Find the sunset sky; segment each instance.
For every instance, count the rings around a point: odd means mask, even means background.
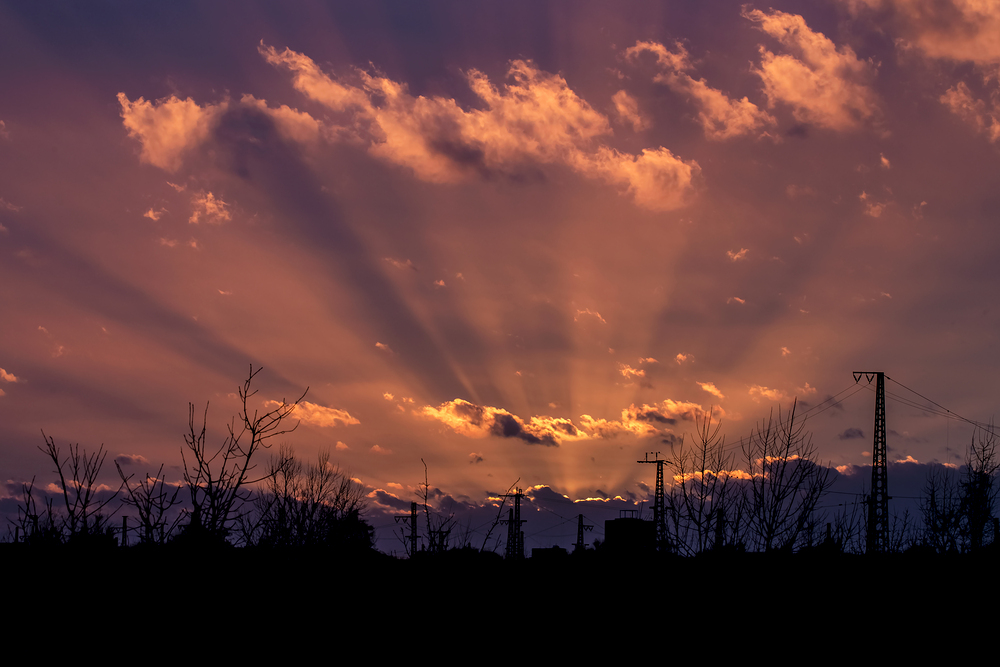
[[[323,449],[369,488],[374,516],[408,505],[427,470],[441,501],[475,509],[513,484],[565,497],[564,515],[577,515],[572,499],[644,498],[654,470],[635,461],[691,437],[694,417],[712,409],[734,443],[772,410],[808,409],[854,385],[853,370],[878,370],[968,419],[988,421],[998,408],[1000,257],[1000,2],[985,0],[822,0],[818,2],[505,2],[354,2],[70,3],[0,2],[0,440],[0,496],[17,496],[23,480],[52,481],[40,434],[109,451],[107,483],[114,482],[112,456],[140,475],[160,467],[176,482],[189,401],[208,408],[212,437],[221,438],[250,365],[260,366],[258,406],[308,393],[295,415],[301,426],[285,439],[307,460]],[[972,428],[889,400],[890,460],[960,463]],[[870,462],[874,395],[863,390],[807,422],[823,463],[851,472]],[[888,391],[922,402],[891,382]]]

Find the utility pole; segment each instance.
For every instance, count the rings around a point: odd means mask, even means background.
[[[670,462],[659,458],[659,452],[655,452],[653,461],[648,459],[648,452],[645,456],[645,460],[637,461],[637,463],[655,463],[657,467],[654,504],[653,511],[653,517],[656,533],[656,539],[657,549],[662,552],[666,552],[668,547],[668,541],[667,536],[664,491],[663,464]]]
[[[886,553],[888,546],[888,501],[891,497],[887,494],[887,451],[885,397],[885,372],[854,371],[853,376],[857,384],[863,375],[870,385],[875,379],[876,389],[871,491],[868,500],[868,525],[866,545],[866,553]]]
[[[593,525],[585,525],[583,514],[578,514],[578,534],[574,552],[581,552],[585,550],[584,533],[586,531],[592,531],[594,527]]]
[[[508,526],[508,534],[505,555],[505,559],[510,560],[519,560],[524,558],[524,536],[520,526],[527,521],[520,518],[520,502],[523,494],[520,488],[516,488],[514,496],[514,507],[509,509],[508,519],[500,521]]]
[[[410,551],[409,555],[412,559],[416,553],[417,549],[417,504],[414,500],[411,504],[410,514],[406,515],[396,515],[394,519],[396,523],[403,522],[409,520],[410,526],[410,533],[409,537],[410,547]]]

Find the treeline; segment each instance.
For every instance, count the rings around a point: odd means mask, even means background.
[[[256,392],[251,386],[260,369],[251,367],[247,378],[238,391],[243,410],[227,425],[227,435],[219,448],[207,443],[207,404],[199,424],[194,404],[189,404],[188,430],[183,439],[181,484],[170,485],[163,477],[163,465],[156,474],[136,479],[115,462],[121,486],[112,492],[97,482],[107,454],[102,448],[93,454],[71,444],[64,453],[52,437],[43,435],[45,446],[40,448],[56,469],[62,508],[46,493],[40,503],[33,482],[23,485],[13,537],[14,541],[37,546],[69,545],[95,547],[131,544],[146,546],[171,544],[204,547],[335,547],[342,550],[372,550],[374,545],[373,529],[362,517],[367,501],[363,487],[330,461],[329,453],[321,453],[314,464],[298,460],[289,446],[281,446],[260,472],[257,461],[273,439],[295,430],[287,421],[304,394],[292,403],[284,403],[262,414],[248,406]],[[136,523],[128,536],[117,528],[113,515],[127,507]]]
[[[97,482],[107,454],[101,447],[95,454],[71,444],[65,452],[45,433],[41,450],[56,469],[58,495],[37,492],[33,482],[24,486],[9,540],[36,546],[72,545],[98,547],[111,545],[284,548],[332,548],[344,553],[374,550],[374,530],[364,518],[367,500],[364,488],[322,453],[315,462],[304,462],[287,446],[278,446],[263,465],[258,463],[274,439],[295,429],[288,421],[302,397],[261,414],[250,407],[256,370],[252,366],[239,392],[242,409],[228,424],[223,443],[216,448],[207,442],[208,405],[200,416],[192,403],[182,450],[182,480],[170,485],[159,472],[136,479],[115,462],[120,486],[114,491]],[[818,452],[794,404],[785,416],[771,414],[736,446],[727,445],[711,412],[698,417],[693,440],[674,442],[665,467],[666,488],[658,550],[685,557],[708,553],[789,553],[818,549],[831,553],[865,554],[869,514],[864,498],[832,512],[822,504],[829,498],[834,472],[817,462]],[[974,433],[961,474],[946,474],[942,468],[930,469],[919,505],[919,518],[904,512],[889,518],[889,552],[971,553],[997,542],[997,523],[993,516],[998,495],[996,437],[991,427]],[[488,541],[501,522],[503,506],[478,550],[451,516],[434,514],[429,508],[425,468],[422,517],[425,528],[418,552],[489,551]],[[115,517],[120,510],[130,518],[121,528]],[[414,543],[406,539],[406,552],[412,556]]]
[[[834,472],[816,461],[818,452],[801,419],[796,420],[795,403],[783,419],[780,410],[756,425],[752,434],[734,447],[727,445],[710,413],[698,419],[694,441],[687,447],[682,443],[672,448],[669,469],[673,484],[665,493],[665,517],[670,551],[683,555],[722,550],[742,552],[792,552],[819,547],[835,552],[861,554],[866,553],[869,517],[869,497],[863,493],[852,502],[839,502],[840,510],[826,510]],[[919,504],[919,519],[907,511],[892,513],[888,520],[887,551],[896,553],[915,549],[936,553],[970,553],[997,541],[998,526],[993,516],[1000,487],[996,478],[1000,463],[997,456],[997,437],[992,428],[980,428],[973,434],[960,475],[938,465],[930,468]]]

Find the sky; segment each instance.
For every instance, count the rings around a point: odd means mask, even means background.
[[[507,2],[472,3],[232,2],[0,4],[0,476],[7,505],[34,476],[43,487],[53,474],[40,451],[42,435],[106,452],[138,475],[158,470],[177,481],[189,402],[209,409],[210,436],[221,440],[251,365],[260,410],[308,392],[294,414],[300,426],[282,439],[307,461],[323,450],[369,489],[373,522],[391,535],[391,514],[410,505],[426,476],[440,507],[494,513],[490,500],[516,483],[566,521],[587,506],[595,522],[647,498],[653,467],[636,464],[649,451],[668,457],[709,413],[734,444],[770,413],[812,410],[807,424],[820,459],[860,489],[872,459],[873,393],[855,387],[852,370],[884,371],[893,395],[926,406],[927,398],[970,420],[989,421],[996,410],[1000,139],[1000,2],[981,0],[822,0],[818,2]],[[889,397],[889,459],[913,465],[961,464],[972,427]]]

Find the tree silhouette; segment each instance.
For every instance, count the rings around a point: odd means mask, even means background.
[[[330,546],[352,549],[370,549],[373,544],[372,529],[360,516],[367,504],[364,487],[352,479],[351,475],[330,462],[330,454],[326,451],[320,453],[316,463],[304,464],[295,458],[291,447],[283,444],[277,456],[271,459],[263,489],[254,498],[254,511],[243,517],[241,527],[244,544],[277,547],[303,547]]]
[[[696,419],[696,429],[693,445],[685,447],[684,442],[672,446],[669,466],[672,485],[665,499],[669,538],[673,548],[682,555],[691,555],[718,546],[717,541],[725,541],[726,522],[732,520],[739,496],[734,484],[730,484],[729,474],[735,466],[735,454],[725,452],[725,437],[720,435],[721,422],[713,423],[713,413],[709,412]]]
[[[996,484],[995,475],[1000,466],[997,456],[997,439],[992,422],[988,428],[979,428],[974,435],[967,451],[966,464],[960,486],[961,493],[960,512],[962,533],[968,550],[977,550],[986,544],[986,528],[990,524],[1000,485]]]
[[[170,491],[164,481],[162,464],[155,476],[146,475],[145,479],[135,484],[131,483],[132,475],[126,476],[117,461],[114,461],[121,480],[124,491],[122,504],[135,508],[139,521],[139,544],[165,544],[183,515],[175,511],[172,519],[170,510],[180,503],[179,495],[181,490],[180,486],[175,487]]]
[[[221,544],[226,542],[245,505],[252,495],[250,485],[266,480],[270,474],[254,478],[253,473],[255,468],[254,457],[260,450],[268,448],[272,438],[291,432],[299,425],[283,429],[282,424],[293,412],[308,390],[292,403],[281,402],[276,408],[262,414],[250,407],[249,400],[258,393],[250,386],[261,368],[255,370],[251,364],[248,377],[238,391],[243,410],[227,425],[228,434],[218,448],[210,448],[207,443],[207,403],[200,428],[196,424],[194,403],[189,404],[189,432],[184,436],[185,446],[181,448],[184,482],[189,492],[191,505],[188,523],[182,529],[182,540]]]
[[[797,405],[795,400],[784,422],[779,407],[777,421],[772,412],[767,419],[759,423],[743,447],[749,477],[742,500],[743,536],[749,547],[757,551],[769,551],[777,549],[793,549],[802,537],[808,533],[817,520],[814,514],[820,499],[832,483],[830,470],[814,463],[817,451],[810,434],[805,431],[803,421],[796,422],[795,414]]]
[[[34,478],[30,484],[22,484],[23,504],[18,507],[18,523],[26,542],[38,544],[114,544],[113,531],[109,524],[111,516],[103,514],[103,510],[116,498],[118,490],[110,494],[102,493],[108,490],[97,483],[106,455],[102,444],[96,453],[89,453],[78,444],[68,445],[68,453],[64,458],[53,437],[46,436],[42,431],[45,447],[38,447],[54,464],[58,478],[56,483],[63,501],[62,512],[54,510],[52,498],[45,498],[44,514],[40,513],[34,495]]]

